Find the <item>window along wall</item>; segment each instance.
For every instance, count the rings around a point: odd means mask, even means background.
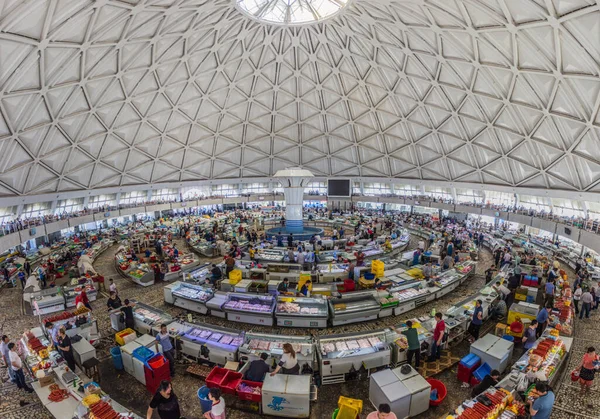
[[[137,204],[141,205],[145,203],[148,195],[147,191],[132,191],[130,192],[122,193],[119,200],[119,204],[128,205],[133,205]]]
[[[305,187],[304,192],[305,194],[316,195],[327,195],[327,183],[325,182],[311,182]]]
[[[457,203],[463,203],[482,204],[484,203],[485,193],[481,190],[468,189],[464,189],[456,188]]]
[[[425,194],[432,197],[432,198],[448,200],[446,199],[453,199],[452,189],[448,188],[439,187],[431,186],[425,186]]]
[[[56,207],[54,213],[55,214],[61,214],[65,213],[67,214],[82,211],[84,206],[84,197],[78,198],[62,200],[57,201]]]
[[[105,194],[107,195],[102,195],[90,196],[88,204],[88,209],[92,209],[104,206],[116,206],[116,194]]]
[[[551,200],[546,197],[527,195],[519,195],[519,206],[529,210],[534,210],[539,212],[543,211],[547,213],[551,212]]]
[[[514,206],[515,202],[515,197],[513,193],[504,192],[496,191],[487,191],[486,189],[485,194],[486,204],[496,206],[500,205],[501,206]]]
[[[364,183],[364,194],[373,196],[374,195],[387,195],[392,193],[390,184],[386,183]]]
[[[230,197],[239,196],[240,189],[239,188],[239,184],[222,184],[218,185],[212,185],[212,195],[219,196],[223,196]]]

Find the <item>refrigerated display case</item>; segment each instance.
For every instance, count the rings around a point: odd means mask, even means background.
[[[328,304],[326,299],[319,297],[312,298],[300,297],[280,297],[277,298],[277,304],[275,314],[278,326],[293,327],[323,328],[327,327],[328,315]]]
[[[327,384],[343,382],[352,377],[355,373],[367,375],[368,370],[389,365],[391,361],[391,352],[387,336],[390,332],[389,328],[365,333],[358,333],[324,336],[317,339],[317,355],[323,384]]]
[[[269,262],[266,269],[267,270],[266,277],[267,280],[282,280],[287,277],[290,281],[295,282],[299,279],[301,274],[305,273],[310,274],[310,272],[303,272],[303,267],[301,264],[291,263],[277,263]]]
[[[252,295],[237,293],[230,293],[227,301],[222,307],[227,315],[227,319],[231,321],[261,325],[273,326],[273,314],[275,306],[275,298],[270,295]]]
[[[222,318],[226,318],[227,315],[223,308],[224,304],[228,301],[229,297],[229,293],[218,291],[214,293],[212,298],[206,302],[206,306],[210,311],[210,315]]]
[[[212,363],[220,365],[224,365],[229,361],[234,361],[238,360],[238,350],[244,341],[244,332],[242,331],[203,324],[190,323],[186,322],[183,325],[186,331],[180,337],[182,349],[182,353],[199,361],[203,360]]]
[[[33,315],[44,315],[65,310],[65,299],[61,287],[55,287],[29,293],[28,296],[31,309]]]
[[[345,293],[336,298],[329,300],[330,311],[332,316],[332,325],[335,326],[339,325],[373,320],[377,318],[380,310],[380,303],[376,300],[377,291],[356,291],[358,292]]]
[[[164,296],[164,301],[170,304],[192,311],[202,314],[208,314],[208,309],[205,303],[212,298],[214,294],[214,290],[211,288],[184,282],[178,281],[163,288]]]
[[[282,250],[264,249],[258,251],[255,255],[255,260],[265,263],[279,263],[283,262],[286,253]]]
[[[175,320],[168,314],[151,306],[139,302],[135,302],[135,306],[133,307],[134,321],[135,321],[134,326],[135,330],[143,334],[148,334],[155,335],[159,333],[161,324],[165,324],[168,325]]]
[[[96,301],[98,293],[91,279],[87,279],[84,283],[75,285],[65,286],[63,288],[63,292],[65,297],[66,307],[71,308],[76,307],[75,301],[76,297],[80,294],[83,289],[85,289],[87,296],[89,301]]]
[[[210,278],[211,272],[210,273],[211,264],[207,263],[196,267],[189,271],[183,272],[182,276],[184,281],[195,282],[200,283],[204,283],[206,279]]]
[[[248,364],[252,361],[260,359],[261,352],[267,353],[269,357],[266,361],[274,369],[279,362],[283,353],[282,346],[286,343],[290,343],[294,349],[301,373],[308,368],[312,371],[316,371],[316,352],[313,338],[310,336],[291,336],[254,333],[249,332],[245,334],[243,345],[239,349],[239,361]]]
[[[317,265],[317,269],[319,274],[318,278],[318,282],[323,283],[327,283],[336,281],[338,279],[342,279],[347,277],[346,271],[349,265],[347,264],[342,264],[332,263],[330,264],[321,264]]]

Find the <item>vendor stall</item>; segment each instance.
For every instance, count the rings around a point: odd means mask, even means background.
[[[212,298],[214,294],[214,290],[211,288],[184,282],[178,281],[163,288],[165,302],[182,308],[202,314],[208,314],[208,308],[205,303]]]
[[[327,300],[319,296],[314,298],[296,297],[283,297],[281,296],[277,298],[277,304],[275,314],[278,326],[295,327],[323,328],[327,327],[328,313],[328,305]]]
[[[356,292],[346,293],[342,294],[337,298],[329,300],[330,311],[332,316],[332,325],[335,326],[339,325],[367,321],[377,319],[380,309],[380,303],[376,300],[377,291],[358,291]]]
[[[387,329],[364,333],[358,333],[324,336],[319,338],[317,342],[319,367],[323,384],[329,384],[343,382],[357,374],[366,373],[371,369],[389,365],[391,361],[391,351],[388,342],[389,336],[392,332]]]
[[[139,302],[135,302],[135,306],[133,307],[134,321],[135,321],[134,326],[135,330],[143,334],[148,334],[155,335],[159,333],[161,324],[165,324],[168,325],[175,320],[168,314],[151,306]]]
[[[239,361],[248,363],[254,360],[258,360],[263,352],[268,354],[267,364],[275,368],[280,361],[283,352],[282,348],[284,343],[290,343],[294,349],[301,373],[304,371],[311,373],[317,369],[315,347],[312,337],[308,336],[290,336],[253,333],[247,332],[245,336],[243,345],[239,348]]]
[[[44,315],[65,310],[65,299],[61,287],[55,287],[53,288],[48,288],[43,290],[32,292],[28,294],[29,302],[33,315]]]
[[[239,293],[230,293],[227,300],[222,307],[227,314],[227,319],[231,321],[261,325],[273,326],[273,314],[275,306],[275,297],[268,295],[251,295]]]
[[[75,302],[76,296],[80,294],[82,290],[85,290],[87,296],[89,301],[96,301],[98,293],[91,278],[82,277],[78,279],[76,278],[71,281],[71,285],[63,287],[63,291],[65,298],[66,304],[66,308],[73,308],[76,306]]]
[[[182,323],[186,330],[180,335],[182,353],[198,361],[204,361],[223,366],[229,361],[236,361],[238,358],[238,350],[244,341],[244,332],[210,325],[191,323]]]

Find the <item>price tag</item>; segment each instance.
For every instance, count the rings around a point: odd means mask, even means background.
[[[264,323],[264,319],[260,318],[262,319],[259,319],[259,323]]]
[[[293,324],[294,323],[290,320],[284,320],[284,326],[292,326]]]
[[[239,316],[235,316],[235,320],[240,321],[241,321],[241,317]]]

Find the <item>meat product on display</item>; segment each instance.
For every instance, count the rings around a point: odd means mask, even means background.
[[[349,350],[359,349],[359,345],[357,341],[353,340],[349,340],[351,341],[347,341],[347,346]]]
[[[332,343],[326,343],[322,345],[322,350],[324,353],[328,353],[335,352],[335,345]]]
[[[372,347],[368,340],[369,339],[361,339],[357,341],[359,342],[358,343],[359,347],[363,349],[367,349]]]
[[[337,342],[336,345],[337,350],[340,351],[347,351],[348,349],[348,347],[345,342]]]
[[[376,337],[372,337],[368,338],[369,341],[371,345],[372,346],[374,347],[381,343],[381,341],[378,337],[374,336]]]
[[[233,338],[233,337],[226,335],[224,335],[219,342],[219,343],[226,344],[230,344],[232,342]]]

